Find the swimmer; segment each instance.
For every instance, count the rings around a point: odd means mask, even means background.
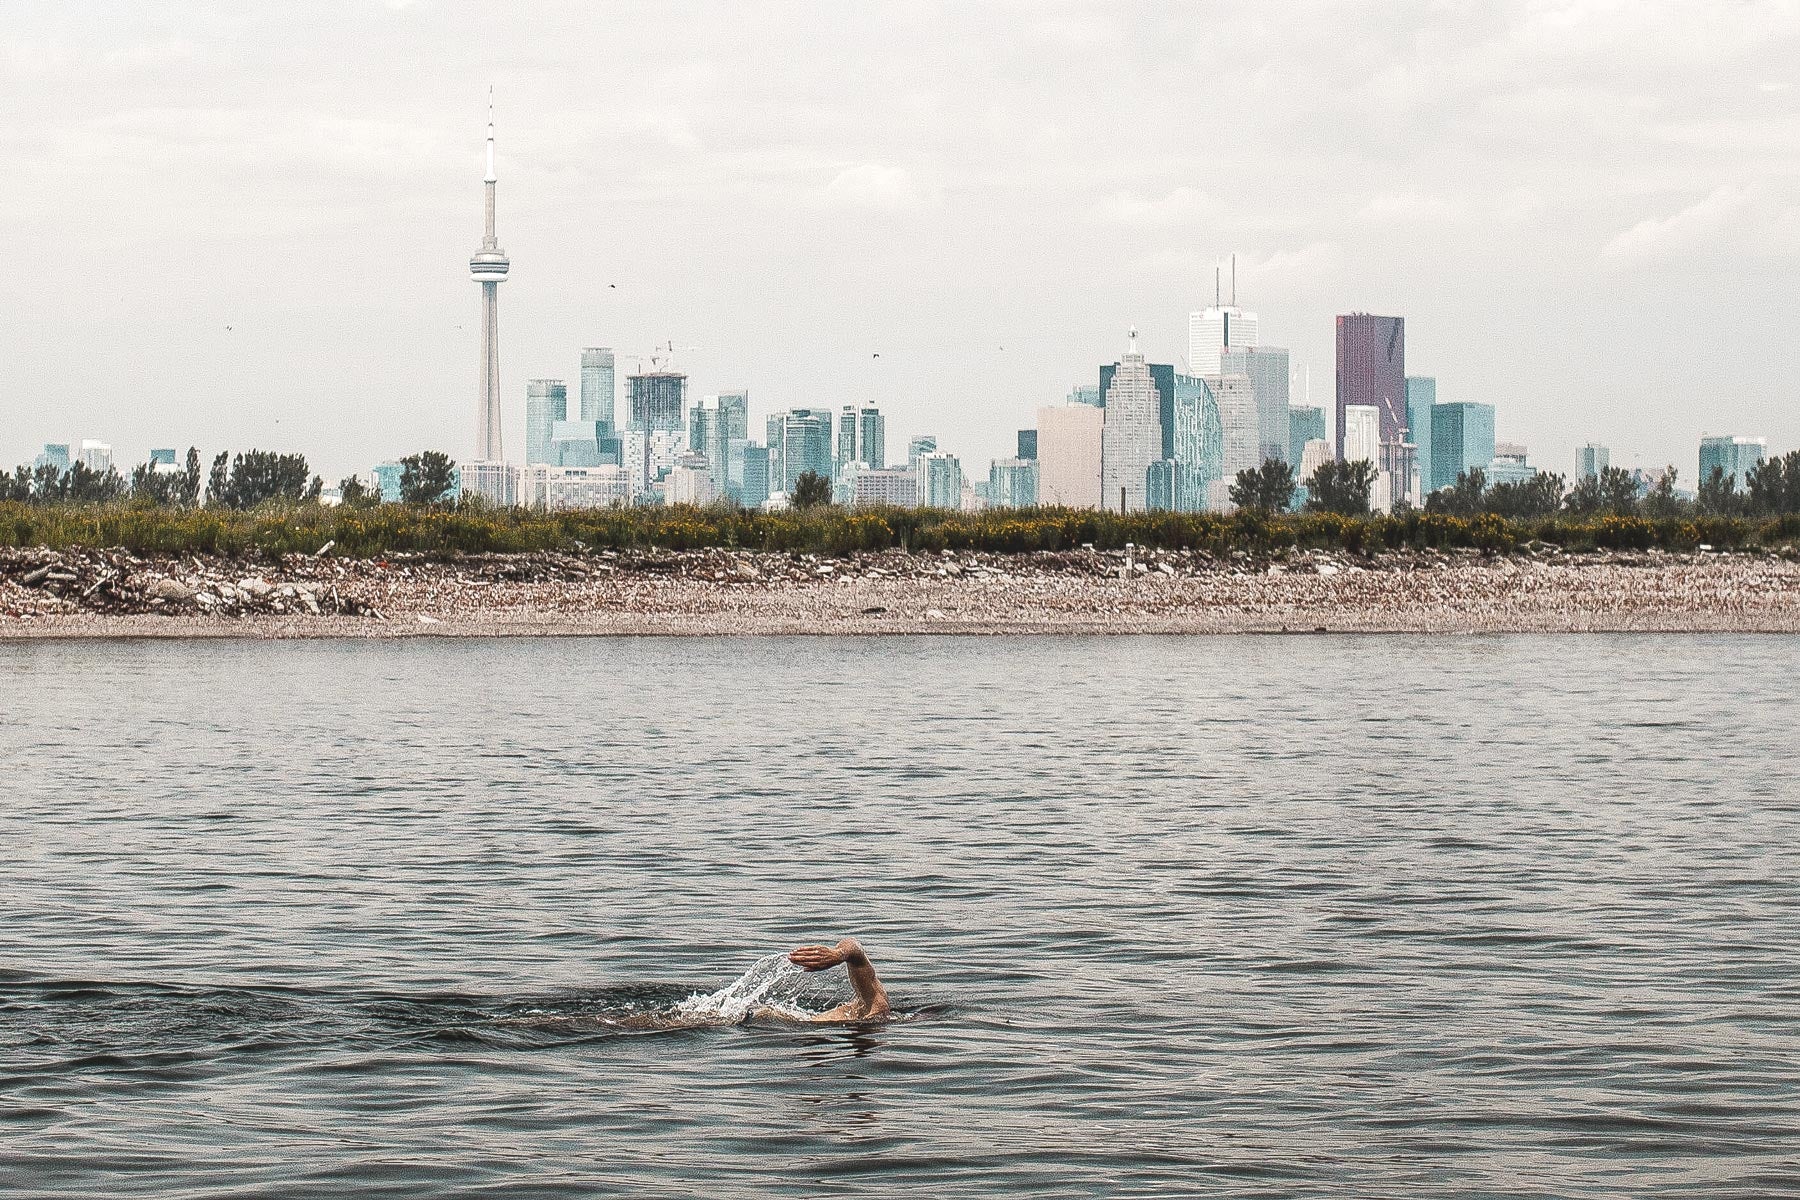
[[[499,1025],[556,1028],[587,1026],[638,1031],[656,1031],[699,1028],[738,1023],[747,1019],[794,1023],[854,1023],[889,1019],[890,1001],[866,952],[855,938],[844,938],[835,947],[802,946],[785,955],[788,961],[810,973],[844,965],[856,997],[819,1014],[760,1005],[731,1017],[703,1005],[696,1010],[685,1004],[652,1012],[535,1014],[496,1021]]]
[[[848,1022],[884,1019],[890,1014],[888,997],[867,954],[855,938],[844,938],[835,947],[809,946],[797,948],[788,955],[789,961],[809,972],[822,971],[841,964],[846,966],[856,998],[808,1019],[813,1022]]]

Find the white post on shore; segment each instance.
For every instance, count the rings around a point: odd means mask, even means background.
[[[1127,542],[1125,548],[1125,562],[1121,572],[1121,580],[1129,580],[1134,567],[1134,556],[1135,548],[1134,543]]]

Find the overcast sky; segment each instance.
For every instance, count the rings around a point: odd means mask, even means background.
[[[480,239],[483,112],[490,81],[499,105],[499,237],[514,266],[500,293],[505,441],[519,458],[527,379],[577,376],[580,347],[611,344],[627,357],[673,339],[695,395],[748,386],[755,431],[770,409],[868,400],[888,410],[890,457],[926,430],[980,474],[1035,414],[1119,355],[1134,323],[1153,361],[1182,361],[1187,311],[1211,300],[1214,261],[1237,251],[1239,302],[1260,312],[1262,337],[1310,365],[1313,401],[1332,402],[1333,314],[1357,309],[1405,316],[1409,373],[1437,375],[1440,399],[1495,403],[1499,438],[1527,442],[1536,463],[1566,473],[1576,444],[1598,438],[1626,465],[1674,462],[1690,485],[1702,431],[1767,435],[1772,450],[1800,446],[1800,392],[1793,367],[1800,300],[1800,1],[1426,0],[1143,3],[1040,0],[755,3],[407,0],[10,0],[0,38],[0,184],[12,282],[0,316],[0,461],[28,459],[46,440],[108,439],[128,466],[154,445],[302,450],[329,479],[423,447],[473,452],[480,296],[466,266]]]

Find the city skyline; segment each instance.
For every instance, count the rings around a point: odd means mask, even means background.
[[[1792,12],[1750,4],[1733,32],[1679,12],[1654,22],[1576,6],[1498,7],[1486,24],[1423,21],[1433,59],[1404,29],[1373,21],[1354,30],[1371,64],[1352,77],[1323,56],[1334,23],[1310,9],[1276,5],[1232,42],[1195,17],[1070,4],[1051,19],[1004,7],[945,17],[953,42],[997,68],[983,92],[900,17],[851,13],[805,33],[720,13],[706,30],[652,13],[651,29],[674,34],[655,72],[621,55],[577,108],[567,100],[581,31],[604,32],[599,16],[565,13],[567,50],[503,21],[417,4],[355,12],[327,46],[305,21],[252,4],[240,18],[265,34],[241,61],[228,53],[236,25],[204,10],[157,4],[105,28],[27,8],[8,42],[21,230],[38,263],[30,306],[3,336],[17,375],[3,415],[14,459],[49,443],[98,436],[130,460],[170,442],[301,450],[330,478],[426,445],[473,458],[467,399],[479,313],[452,265],[465,245],[478,106],[493,79],[507,113],[508,242],[530,269],[513,275],[501,389],[505,445],[523,445],[525,380],[574,376],[580,347],[611,344],[626,361],[673,337],[699,393],[747,387],[762,410],[878,404],[895,439],[930,431],[970,463],[1009,456],[1014,431],[1117,353],[1121,330],[1135,323],[1151,360],[1181,364],[1189,314],[1213,300],[1214,262],[1241,249],[1236,300],[1261,316],[1260,338],[1319,376],[1310,401],[1331,411],[1331,317],[1358,310],[1403,315],[1411,326],[1407,373],[1437,377],[1442,399],[1495,404],[1503,437],[1559,471],[1588,440],[1610,445],[1615,464],[1693,470],[1702,433],[1800,443],[1800,423],[1778,353],[1798,302],[1761,280],[1799,251],[1786,186],[1797,107],[1779,64],[1800,39]],[[1375,99],[1408,142],[1349,140],[1328,113],[1275,97],[1251,70],[1323,73],[1348,96]],[[1242,122],[1206,129],[1155,89],[1170,69],[1210,61],[1245,97]],[[1714,380],[1703,404],[1667,381],[1685,316],[1712,308],[1733,316],[1707,325]],[[837,39],[845,62],[794,93],[770,82],[807,39]],[[1150,69],[1078,104],[1047,89],[1111,63]],[[472,46],[441,79],[418,72],[397,46]],[[1573,134],[1545,103],[1573,88],[1587,100]],[[337,288],[311,263],[354,260],[356,287]],[[919,73],[903,90],[861,88],[864,78],[894,79],[910,53]],[[1470,174],[1457,146],[1472,136],[1495,175]],[[1532,354],[1534,389],[1517,372],[1520,346]],[[1660,164],[1669,146],[1687,146],[1678,172]],[[1628,104],[1654,66],[1652,102]],[[1494,119],[1523,113],[1500,139]]]

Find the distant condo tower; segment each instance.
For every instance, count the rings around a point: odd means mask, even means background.
[[[497,319],[497,285],[506,278],[510,261],[497,244],[495,229],[495,205],[496,183],[492,91],[490,86],[486,149],[485,197],[485,233],[481,247],[470,261],[471,276],[482,287],[482,332],[480,397],[478,411],[476,459],[487,462],[497,462],[503,459]]]

